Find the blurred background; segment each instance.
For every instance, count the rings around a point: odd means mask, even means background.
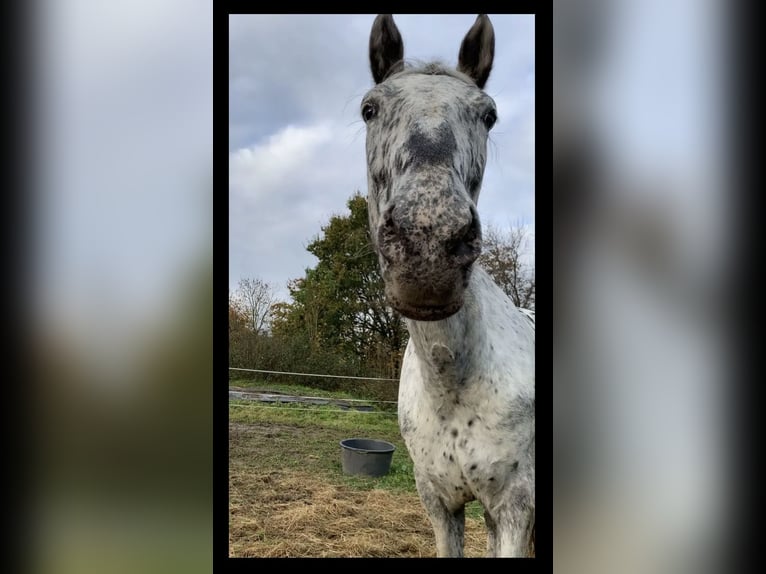
[[[32,317],[30,411],[34,444],[28,481],[29,501],[24,507],[29,529],[22,549],[31,571],[43,573],[211,572],[212,564],[212,385],[213,11],[210,1],[146,1],[38,0],[25,14],[30,18],[31,78],[35,87],[31,103],[34,147],[28,163],[31,252],[24,254],[30,274],[24,289],[27,317]]]
[[[728,421],[732,404],[730,332],[734,219],[730,166],[728,37],[730,13],[720,1],[692,0],[563,0],[554,2],[554,163],[553,209],[554,225],[554,558],[558,570],[569,572],[710,572],[720,569],[727,537],[734,523],[732,451]]]
[[[28,167],[32,179],[30,277],[24,291],[31,332],[33,470],[28,477],[28,529],[24,550],[33,572],[208,572],[212,565],[212,64],[212,3],[200,0],[97,2],[93,0],[39,0],[33,10],[34,152]],[[726,80],[728,11],[712,0],[555,0],[554,5],[554,190],[554,551],[556,568],[563,572],[707,572],[715,569],[732,522],[728,446],[729,380],[728,286],[734,225],[730,199],[726,112],[730,96]]]

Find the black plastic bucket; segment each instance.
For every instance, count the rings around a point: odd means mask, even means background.
[[[340,441],[342,449],[342,466],[344,474],[377,477],[383,476],[389,472],[395,447],[394,445],[385,441],[359,438],[353,438]]]

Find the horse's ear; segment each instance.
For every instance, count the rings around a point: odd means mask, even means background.
[[[381,14],[376,17],[371,30],[369,49],[369,55],[372,74],[375,82],[380,83],[389,73],[400,71],[403,67],[403,41],[391,14]]]
[[[494,55],[494,29],[487,15],[480,14],[462,42],[460,50],[457,70],[473,78],[479,88],[483,88],[487,81],[492,67]]]

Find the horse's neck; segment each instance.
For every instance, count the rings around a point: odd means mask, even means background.
[[[477,281],[476,274],[486,273],[479,268],[475,268],[468,286],[464,292],[465,302],[459,311],[447,319],[436,321],[420,321],[405,319],[410,336],[410,340],[416,354],[426,369],[425,376],[447,386],[461,384],[477,365],[477,358],[486,339],[485,323],[482,319],[483,310],[479,292],[484,281]]]

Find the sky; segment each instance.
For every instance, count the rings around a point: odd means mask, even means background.
[[[365,129],[358,110],[363,95],[374,86],[368,63],[368,41],[374,15],[230,15],[229,28],[229,288],[233,291],[241,277],[261,278],[274,286],[281,299],[288,300],[287,281],[301,276],[318,262],[305,248],[332,216],[346,212],[346,201],[356,190],[366,195]],[[487,165],[478,208],[482,223],[506,229],[519,222],[526,226],[533,239],[535,210],[535,92],[534,15],[490,15],[496,38],[494,66],[485,90],[497,103],[499,121],[490,134]],[[393,15],[404,41],[405,59],[417,61],[438,60],[455,67],[461,41],[473,23],[476,15]]]
[[[204,0],[185,2],[177,0],[94,3],[87,0],[45,0],[35,13],[32,69],[39,92],[35,94],[34,140],[37,145],[28,176],[36,184],[29,229],[35,235],[24,258],[32,263],[33,310],[49,332],[56,323],[70,342],[81,337],[97,357],[125,353],[125,338],[145,340],[146,324],[162,323],[191,283],[189,276],[212,258],[213,51],[212,6]]]

